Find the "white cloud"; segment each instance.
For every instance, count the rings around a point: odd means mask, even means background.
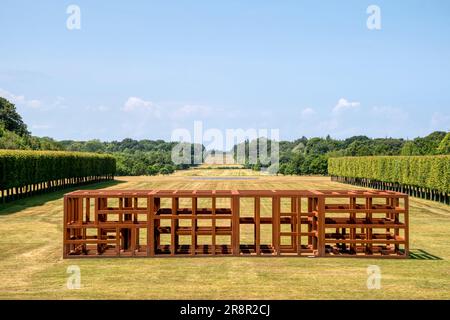
[[[129,97],[125,103],[122,109],[123,111],[128,112],[138,110],[154,110],[157,108],[155,104],[150,101],[146,101],[138,97]]]
[[[151,127],[154,125],[155,119],[161,119],[163,111],[160,106],[150,101],[147,101],[141,98],[137,97],[129,97],[125,103],[121,110],[129,114],[128,120],[125,120],[122,125],[125,130],[129,131],[128,135],[134,136],[138,136],[143,137],[151,131]]]
[[[316,113],[314,109],[310,108],[306,108],[301,111],[301,115],[304,119],[305,118],[309,117],[315,114]]]
[[[341,98],[333,109],[333,113],[338,113],[345,110],[356,109],[360,107],[360,102],[351,102],[344,98]]]
[[[387,106],[361,107],[364,112],[352,112],[344,113],[344,110],[349,111],[359,110],[360,106],[359,102],[350,102],[342,98],[331,114],[325,116],[323,120],[318,123],[318,128],[324,132],[329,133],[333,136],[340,138],[346,138],[355,135],[366,135],[374,137],[401,136],[403,132],[409,131],[408,127],[411,122],[410,116],[408,112],[398,107]],[[363,126],[357,124],[364,123]]]
[[[21,105],[32,108],[39,108],[42,106],[42,102],[40,100],[34,99],[26,99],[24,95],[16,95],[6,90],[0,88],[0,96],[4,97],[6,99],[15,104]]]

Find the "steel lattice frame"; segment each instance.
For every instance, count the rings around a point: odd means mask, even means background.
[[[281,190],[94,190],[72,192],[64,196],[63,258],[106,257],[234,256],[266,256],[371,257],[405,258],[409,254],[408,215],[409,207],[407,195],[391,191]],[[253,230],[244,234],[240,229],[248,226]],[[264,232],[267,227],[272,230]]]

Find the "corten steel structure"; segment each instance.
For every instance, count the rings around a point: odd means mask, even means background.
[[[95,257],[152,257],[175,256],[261,256],[376,257],[406,258],[409,251],[408,226],[408,196],[397,192],[383,191],[249,190],[98,190],[94,191],[77,191],[64,195],[64,229],[63,252],[64,258]]]

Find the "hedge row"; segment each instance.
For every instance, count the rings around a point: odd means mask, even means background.
[[[91,153],[69,152],[45,151],[32,151],[0,150],[0,189],[4,190],[36,184],[44,182],[75,178],[78,180],[89,177],[108,177],[113,178],[116,166],[114,157],[107,155],[102,155]]]
[[[370,180],[392,183],[396,183],[407,186],[413,186],[433,190],[444,193],[450,193],[450,155],[443,156],[387,156],[353,157],[330,158],[328,164],[329,175],[337,177],[355,178],[372,179]]]

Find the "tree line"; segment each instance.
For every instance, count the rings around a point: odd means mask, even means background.
[[[32,136],[23,120],[16,110],[15,105],[5,99],[0,97],[0,149],[43,150],[82,152],[105,154],[112,155],[116,161],[116,175],[145,175],[168,174],[172,173],[176,170],[186,169],[192,165],[184,164],[175,165],[171,159],[171,154],[173,147],[178,143],[159,140],[141,140],[125,139],[121,141],[103,142],[97,139],[86,141],[77,141],[69,140],[57,141],[49,137],[38,137]],[[193,153],[194,145],[191,145],[192,155]]]
[[[335,181],[379,189],[386,190],[392,190],[407,193],[414,196],[442,202],[450,204],[450,155],[436,155],[432,156],[397,156],[351,157],[329,158],[329,173]]]
[[[378,156],[411,156],[434,155],[443,155],[450,154],[450,132],[444,132],[438,131],[432,133],[425,137],[420,137],[410,140],[391,138],[370,138],[366,136],[356,136],[341,140],[334,139],[329,136],[322,138],[317,137],[313,138],[309,138],[303,137],[294,141],[279,141],[279,169],[278,173],[288,175],[328,175],[328,162],[330,158],[343,157]],[[259,161],[260,155],[258,149],[257,152],[258,161],[254,164],[250,164],[248,160],[249,156],[249,150],[253,144],[258,143],[260,139],[250,141],[245,141],[246,159],[245,167],[258,171],[263,170],[271,165],[269,164],[263,164],[263,161]],[[266,142],[270,151],[271,142],[270,140]],[[234,150],[239,149],[236,145]]]
[[[52,191],[66,187],[114,179],[116,168],[115,160],[113,156],[90,153],[50,151],[6,150],[0,150],[0,180],[1,202],[6,202],[39,193],[48,191]]]
[[[145,175],[170,174],[175,170],[188,169],[192,164],[175,165],[171,158],[171,151],[177,142],[167,142],[163,140],[143,140],[125,139],[121,141],[103,142],[99,140],[79,141],[68,140],[58,141],[48,137],[36,137],[31,135],[21,117],[17,112],[14,105],[7,100],[0,97],[0,149],[51,150],[89,152],[108,154],[112,155],[116,160],[117,168],[116,175]],[[410,156],[450,154],[450,133],[438,131],[424,137],[419,137],[412,140],[389,138],[370,138],[366,136],[356,136],[341,140],[329,137],[302,138],[292,141],[279,141],[279,162],[278,173],[288,175],[328,175],[328,158],[354,156]],[[257,160],[255,164],[248,161],[250,145],[261,141],[256,140],[243,142],[246,152],[245,167],[258,171],[268,168],[270,164],[260,160],[262,155],[257,150]],[[271,147],[271,141],[267,140],[269,151]],[[240,145],[235,145],[233,150],[237,150]],[[195,146],[191,145],[192,154]]]

